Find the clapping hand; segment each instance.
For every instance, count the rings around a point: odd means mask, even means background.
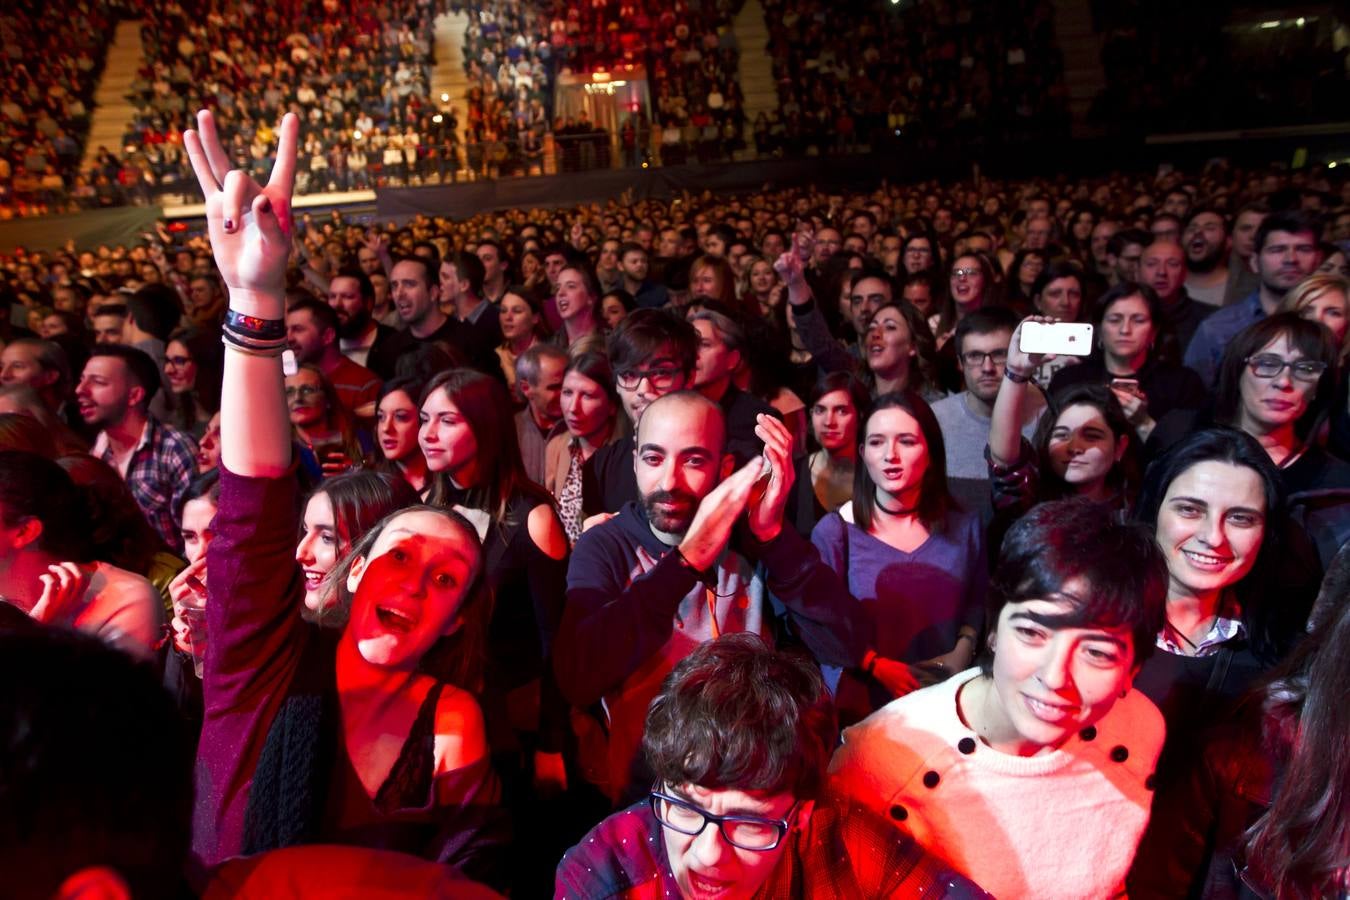
[[[771,415],[759,414],[754,433],[764,442],[763,461],[764,471],[754,483],[747,506],[748,524],[756,539],[763,543],[773,540],[781,531],[784,511],[795,479],[795,470],[792,464],[792,436],[786,425]]]

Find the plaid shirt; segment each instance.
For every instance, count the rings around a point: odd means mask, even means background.
[[[131,493],[151,525],[175,553],[183,553],[182,537],[174,513],[195,473],[195,447],[191,438],[184,433],[160,423],[154,416],[149,416],[139,442],[120,471]],[[116,468],[118,464],[105,432],[100,432],[91,454]]]

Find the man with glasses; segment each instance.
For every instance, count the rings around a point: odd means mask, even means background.
[[[608,352],[622,406],[635,431],[646,407],[663,395],[691,385],[696,364],[699,335],[690,324],[666,311],[639,309],[624,318],[609,339]],[[639,499],[633,468],[635,437],[630,435],[598,449],[587,462],[583,472],[583,511],[588,516],[604,513],[617,513],[624,504]]]
[[[727,635],[696,648],[671,674],[648,711],[642,749],[655,777],[649,797],[606,819],[564,856],[558,867],[555,894],[559,897],[813,897],[984,897],[972,883],[935,862],[908,837],[870,813],[821,793],[825,762],[836,739],[831,699],[814,662],[770,648],[754,634]]]
[[[943,433],[949,489],[966,508],[991,514],[988,465],[984,453],[988,440],[993,405],[1004,378],[1007,349],[1017,322],[1015,314],[1005,307],[986,307],[969,313],[957,326],[953,340],[965,387],[964,391],[932,403],[932,410]],[[1029,440],[1046,405],[1040,396],[1031,405],[1021,431]]]

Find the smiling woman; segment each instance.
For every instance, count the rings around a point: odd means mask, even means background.
[[[1160,804],[1166,802],[1199,759],[1200,736],[1261,674],[1282,657],[1303,632],[1313,593],[1301,587],[1311,569],[1314,582],[1319,568],[1286,517],[1280,479],[1265,450],[1250,436],[1233,429],[1213,429],[1192,434],[1150,467],[1134,517],[1153,530],[1168,567],[1166,619],[1156,640],[1159,650],[1142,668],[1136,685],[1161,709],[1167,724],[1167,741],[1159,766],[1157,784]]]
[[[1167,575],[1161,555],[1144,527],[1120,524],[1082,497],[1039,505],[1009,530],[990,587],[986,615],[991,631],[978,666],[897,699],[847,731],[831,765],[833,788],[902,825],[921,844],[998,897],[1074,898],[1116,896],[1148,817],[1150,776],[1164,737],[1160,714],[1131,684],[1141,662],[1149,657],[1161,621]]]
[[[496,830],[497,785],[488,760],[481,712],[469,691],[476,687],[489,605],[482,584],[482,552],[474,528],[452,511],[427,508],[396,512],[370,530],[341,566],[342,589],[350,595],[352,617],[339,635],[327,634],[301,619],[303,580],[294,556],[297,490],[290,436],[291,422],[308,414],[303,379],[284,386],[281,363],[285,343],[283,283],[290,242],[290,204],[299,121],[291,114],[282,120],[276,166],[266,187],[230,167],[210,113],[203,111],[184,141],[206,199],[208,229],[216,262],[230,292],[221,413],[220,498],[206,565],[208,649],[203,678],[204,718],[198,756],[194,853],[208,867],[229,857],[314,841],[396,849],[452,864],[480,878],[493,874],[502,837]],[[435,658],[440,678],[421,672],[423,662]],[[285,388],[294,388],[289,410]]]

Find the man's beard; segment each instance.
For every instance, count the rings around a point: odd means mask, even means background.
[[[676,491],[656,491],[642,497],[642,505],[651,526],[658,531],[668,534],[681,535],[685,533],[691,524],[698,507],[698,500],[691,493]],[[657,510],[657,504],[672,503],[677,505],[673,511]]]
[[[370,314],[366,310],[362,309],[359,314],[353,316],[344,322],[339,318],[338,331],[339,337],[348,339],[360,337],[366,330],[371,320]]]
[[[1192,259],[1187,252],[1187,267],[1190,272],[1205,274],[1214,271],[1225,256],[1223,247],[1217,247],[1199,259]]]

